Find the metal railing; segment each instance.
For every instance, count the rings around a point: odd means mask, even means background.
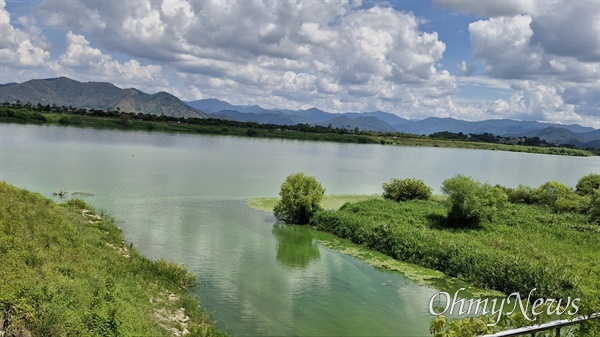
[[[575,318],[571,320],[566,319],[553,321],[537,325],[508,330],[482,336],[483,337],[504,337],[528,335],[534,337],[537,332],[556,330],[556,336],[560,337],[561,328],[568,326],[576,325],[588,320],[600,319],[600,313],[596,313],[589,316],[580,316]]]

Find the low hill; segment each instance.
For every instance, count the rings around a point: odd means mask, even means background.
[[[64,77],[58,78],[31,80],[23,83],[12,83],[0,86],[0,102],[8,102],[13,103],[17,101],[24,103],[30,102],[34,105],[51,105],[91,109],[119,109],[125,112],[129,112],[160,115],[162,114],[177,117],[185,117],[206,118],[210,115],[189,106],[174,96],[165,92],[160,92],[152,95],[144,93],[136,89],[121,89],[110,83],[100,82],[80,82]]]
[[[195,278],[183,267],[163,260],[152,261],[142,256],[130,245],[124,242],[121,232],[107,216],[98,214],[81,200],[74,199],[60,205],[37,194],[0,182],[0,276],[0,336],[170,336],[190,333],[195,336],[215,336],[222,335],[201,309],[196,298],[186,293],[186,289],[196,284]]]

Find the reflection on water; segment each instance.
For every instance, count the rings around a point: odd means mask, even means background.
[[[320,255],[316,239],[313,238],[310,232],[305,229],[295,225],[274,224],[272,232],[277,240],[277,261],[286,266],[292,268],[304,268],[308,266],[311,261],[318,259]]]

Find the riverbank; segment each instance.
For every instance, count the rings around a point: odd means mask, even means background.
[[[124,114],[118,117],[94,116],[84,114],[64,113],[41,113],[23,108],[17,112],[6,108],[0,108],[0,123],[31,123],[35,124],[116,129],[192,133],[237,136],[321,141],[350,143],[451,148],[457,148],[530,153],[575,156],[590,156],[599,154],[587,150],[564,147],[551,147],[516,145],[458,140],[443,139],[411,134],[366,132],[368,131],[352,132],[347,130],[305,125],[285,126],[233,121],[217,119],[180,119],[163,116],[143,116]]]
[[[59,336],[70,335],[103,336],[219,336],[225,334],[218,330],[207,314],[200,306],[197,298],[187,293],[198,281],[183,266],[162,260],[151,261],[139,254],[133,246],[124,241],[121,232],[107,215],[99,214],[81,200],[74,199],[60,205],[40,195],[0,182],[0,269],[0,331],[0,335],[42,335]]]

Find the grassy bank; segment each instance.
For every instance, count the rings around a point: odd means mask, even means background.
[[[445,218],[447,210],[442,201],[409,201],[400,203],[388,200],[367,200],[343,206],[339,211],[322,211],[313,218],[311,224],[318,229],[346,238],[400,260],[442,271],[448,275],[457,277],[479,287],[494,289],[507,293],[518,291],[526,295],[532,288],[537,288],[536,295],[553,297],[580,296],[597,297],[600,293],[600,250],[600,230],[595,226],[587,225],[588,218],[582,214],[570,213],[557,214],[546,206],[514,204],[499,213],[493,224],[479,230],[449,229],[441,225]]]
[[[185,291],[198,282],[183,266],[164,261],[151,261],[141,255],[130,245],[124,242],[120,231],[108,216],[98,214],[81,200],[72,200],[60,206],[38,194],[16,188],[5,183],[0,181],[0,277],[0,335],[67,336],[170,336],[187,333],[191,336],[209,336],[222,335],[200,307],[197,299]]]
[[[114,113],[108,118],[109,113],[102,113],[98,115],[67,113],[42,113],[24,108],[18,109],[0,107],[0,122],[11,123],[28,123],[100,128],[191,133],[253,137],[323,141],[350,143],[433,147],[474,149],[576,156],[589,156],[597,154],[586,150],[563,147],[552,147],[532,146],[443,139],[433,137],[410,134],[392,133],[382,133],[362,131],[358,133],[344,129],[335,129],[317,126],[303,125],[287,126],[263,124],[247,122],[238,122],[216,119],[181,119],[158,116],[127,114],[119,115]]]

